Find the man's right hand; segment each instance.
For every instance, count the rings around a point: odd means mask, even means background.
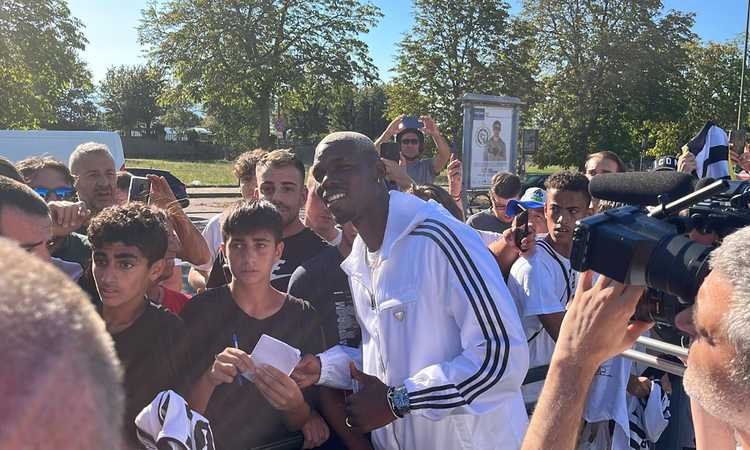
[[[321,373],[321,363],[320,358],[315,355],[306,354],[293,370],[291,377],[301,389],[304,389],[315,384],[319,381]]]
[[[684,152],[678,159],[677,167],[677,171],[686,173],[691,174],[697,170],[697,164],[695,158],[693,154],[689,152]]]
[[[82,201],[77,202],[61,201],[50,201],[48,206],[53,224],[52,231],[53,236],[58,237],[66,236],[71,233],[77,230],[87,222],[91,216],[91,212]]]
[[[564,318],[552,360],[562,361],[569,364],[595,368],[607,360],[631,347],[639,336],[654,324],[643,322],[630,322],[645,287],[624,285],[601,275],[596,284],[592,286],[593,272],[587,271],[581,275],[575,296],[568,309]]]
[[[406,115],[404,114],[400,114],[389,124],[384,133],[389,138],[397,134],[398,134],[401,122]]]
[[[236,377],[245,372],[255,373],[255,367],[249,355],[243,351],[232,347],[228,347],[222,352],[216,356],[213,364],[207,373],[207,379],[214,387],[224,383],[232,383]]]

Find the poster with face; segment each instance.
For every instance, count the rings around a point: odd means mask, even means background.
[[[501,107],[486,106],[473,108],[471,168],[471,186],[489,186],[492,178],[497,172],[509,170],[509,163],[512,127],[513,109],[509,107]]]

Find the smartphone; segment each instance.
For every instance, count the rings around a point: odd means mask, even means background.
[[[141,202],[148,202],[151,185],[151,181],[145,177],[131,176],[131,180],[129,188],[128,197],[128,202],[138,201]]]
[[[381,154],[382,158],[390,160],[396,162],[400,162],[400,147],[398,143],[392,142],[386,142],[381,144],[380,148],[381,150]]]
[[[407,116],[402,119],[402,122],[403,128],[408,129],[419,129],[423,128],[423,124],[419,119],[418,117],[414,116]]]
[[[522,240],[529,235],[528,214],[528,210],[523,209],[523,211],[517,215],[517,217],[515,220],[515,225],[514,240],[517,248],[520,249],[522,248]],[[520,205],[517,207],[522,208]]]

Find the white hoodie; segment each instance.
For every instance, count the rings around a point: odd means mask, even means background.
[[[409,393],[412,412],[385,427],[373,431],[372,440],[376,449],[515,449],[520,447],[528,421],[520,391],[520,387],[528,368],[528,349],[525,336],[513,302],[494,259],[473,229],[455,219],[443,208],[433,201],[425,202],[411,195],[391,191],[384,241],[371,269],[368,265],[367,248],[361,237],[357,237],[350,255],[340,266],[348,274],[362,335],[363,370],[390,386],[405,385]],[[334,365],[346,364],[347,358],[327,360]],[[344,366],[331,368],[330,373],[346,373]]]

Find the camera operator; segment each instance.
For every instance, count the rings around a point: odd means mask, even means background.
[[[450,146],[442,136],[434,120],[428,116],[419,117],[419,128],[410,128],[405,126],[403,122],[406,115],[401,114],[392,121],[383,133],[375,142],[375,147],[379,152],[381,143],[388,142],[395,136],[400,148],[400,160],[399,165],[405,168],[407,174],[417,185],[432,184],[437,174],[441,173],[449,161],[451,154]],[[425,141],[425,134],[433,138],[437,151],[435,157],[422,159],[420,157],[424,151]]]
[[[748,303],[750,299],[750,276],[747,272],[750,262],[750,227],[746,227],[725,238],[722,245],[710,255],[711,272],[702,283],[694,307],[681,312],[677,321],[679,327],[693,337],[684,380],[685,387],[693,402],[697,449],[733,448],[728,431],[733,429],[744,450],[750,449],[750,411],[746,406],[750,398],[750,329],[748,325]],[[524,449],[550,448],[561,449],[574,448],[587,391],[596,368],[606,359],[628,348],[651,325],[641,322],[629,323],[642,292],[643,287],[625,286],[602,276],[595,286],[591,287],[592,274],[586,273],[583,277],[575,297],[565,317],[545,385],[536,409],[544,412],[533,417],[524,442]]]

